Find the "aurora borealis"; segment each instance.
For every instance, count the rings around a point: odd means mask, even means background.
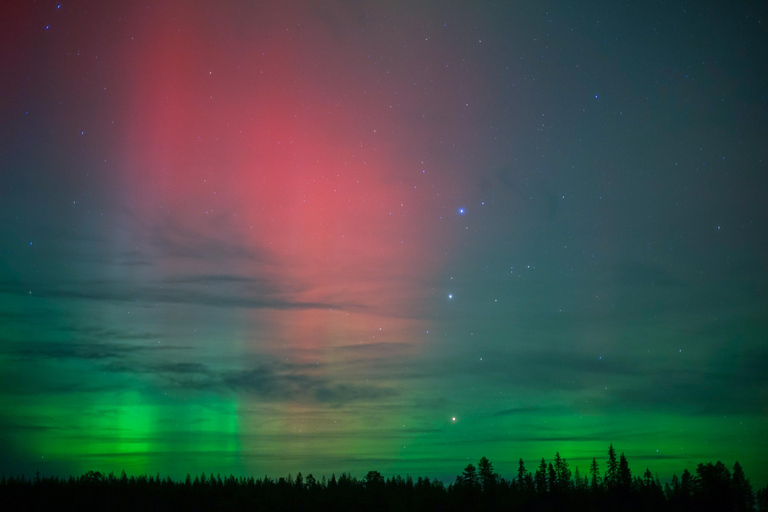
[[[613,443],[639,472],[648,467],[663,479],[703,461],[740,462],[757,487],[768,481],[768,216],[765,205],[768,194],[768,9],[764,2],[613,2],[268,1],[13,2],[3,15],[0,45],[0,473],[157,472],[179,478],[200,472],[242,475],[405,473],[450,479],[469,462],[487,455],[502,475],[514,473],[521,456],[530,467],[558,452],[582,472]]]

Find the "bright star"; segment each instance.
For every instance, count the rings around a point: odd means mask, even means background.
[[[459,209],[458,207],[458,213],[459,215],[463,215],[465,213],[465,209],[464,207],[460,207]]]
[[[452,294],[448,294],[448,298],[451,299],[453,298],[453,295]]]

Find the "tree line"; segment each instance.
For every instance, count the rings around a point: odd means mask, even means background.
[[[501,478],[488,458],[482,457],[476,466],[469,463],[453,482],[445,485],[441,480],[395,476],[386,478],[377,471],[369,471],[362,480],[343,472],[339,477],[317,479],[312,475],[290,475],[278,479],[211,475],[187,476],[183,482],[157,476],[128,476],[124,470],[120,476],[89,471],[78,477],[0,477],[0,501],[8,510],[85,511],[95,510],[194,511],[200,510],[245,511],[453,511],[654,511],[768,511],[768,486],[755,492],[737,461],[730,470],[723,462],[699,464],[693,474],[686,469],[664,484],[648,469],[640,476],[634,476],[623,453],[619,457],[611,444],[603,471],[599,462],[593,458],[586,474],[582,474],[557,453],[552,461],[541,460],[532,472],[527,469],[523,460],[519,460],[517,474],[511,478]]]

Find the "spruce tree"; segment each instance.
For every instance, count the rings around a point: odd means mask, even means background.
[[[522,458],[520,458],[519,461],[517,484],[518,489],[521,491],[525,490],[525,478],[527,471],[525,467],[524,462]]]
[[[558,484],[557,478],[557,474],[551,461],[548,465],[548,477],[549,493],[555,493],[560,490]]]
[[[597,490],[601,483],[599,473],[599,466],[594,457],[590,467],[590,473],[592,477],[591,482],[591,487],[593,491]]]
[[[557,487],[561,490],[566,490],[570,487],[571,483],[571,472],[568,466],[566,459],[560,457],[559,452],[557,452],[554,466],[556,475]]]
[[[623,452],[620,456],[619,467],[617,479],[618,486],[624,490],[629,490],[632,484],[632,480],[631,471],[629,467],[628,462]]]
[[[616,453],[611,443],[609,448],[608,455],[609,456],[607,464],[606,472],[604,478],[604,483],[607,488],[613,488],[617,485],[618,471],[618,462],[616,457]]]
[[[746,477],[742,468],[738,461],[733,465],[732,484],[732,488],[734,503],[734,510],[738,512],[750,511],[754,509],[754,496],[750,482]]]
[[[494,472],[493,465],[487,458],[483,456],[480,460],[478,466],[479,474],[483,489],[487,491],[493,487],[497,482],[498,478],[498,474]]]
[[[547,467],[546,462],[544,458],[542,458],[541,462],[535,474],[534,481],[535,479],[536,492],[541,495],[546,494],[547,492]]]

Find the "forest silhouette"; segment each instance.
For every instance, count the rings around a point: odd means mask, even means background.
[[[508,479],[500,476],[485,456],[476,465],[470,464],[448,485],[436,479],[394,476],[387,479],[377,471],[370,471],[361,479],[343,473],[338,477],[316,479],[313,475],[291,475],[277,479],[212,475],[187,476],[184,481],[174,481],[169,477],[116,475],[90,471],[78,477],[0,477],[0,501],[6,510],[84,511],[211,511],[570,511],[768,511],[768,486],[754,492],[738,461],[730,469],[722,462],[699,464],[693,473],[685,470],[662,485],[658,477],[647,468],[641,476],[634,476],[623,453],[619,457],[611,444],[606,462],[601,463],[593,459],[586,474],[571,470],[569,463],[557,453],[552,461],[541,460],[533,471],[528,470],[521,458],[516,476]]]

